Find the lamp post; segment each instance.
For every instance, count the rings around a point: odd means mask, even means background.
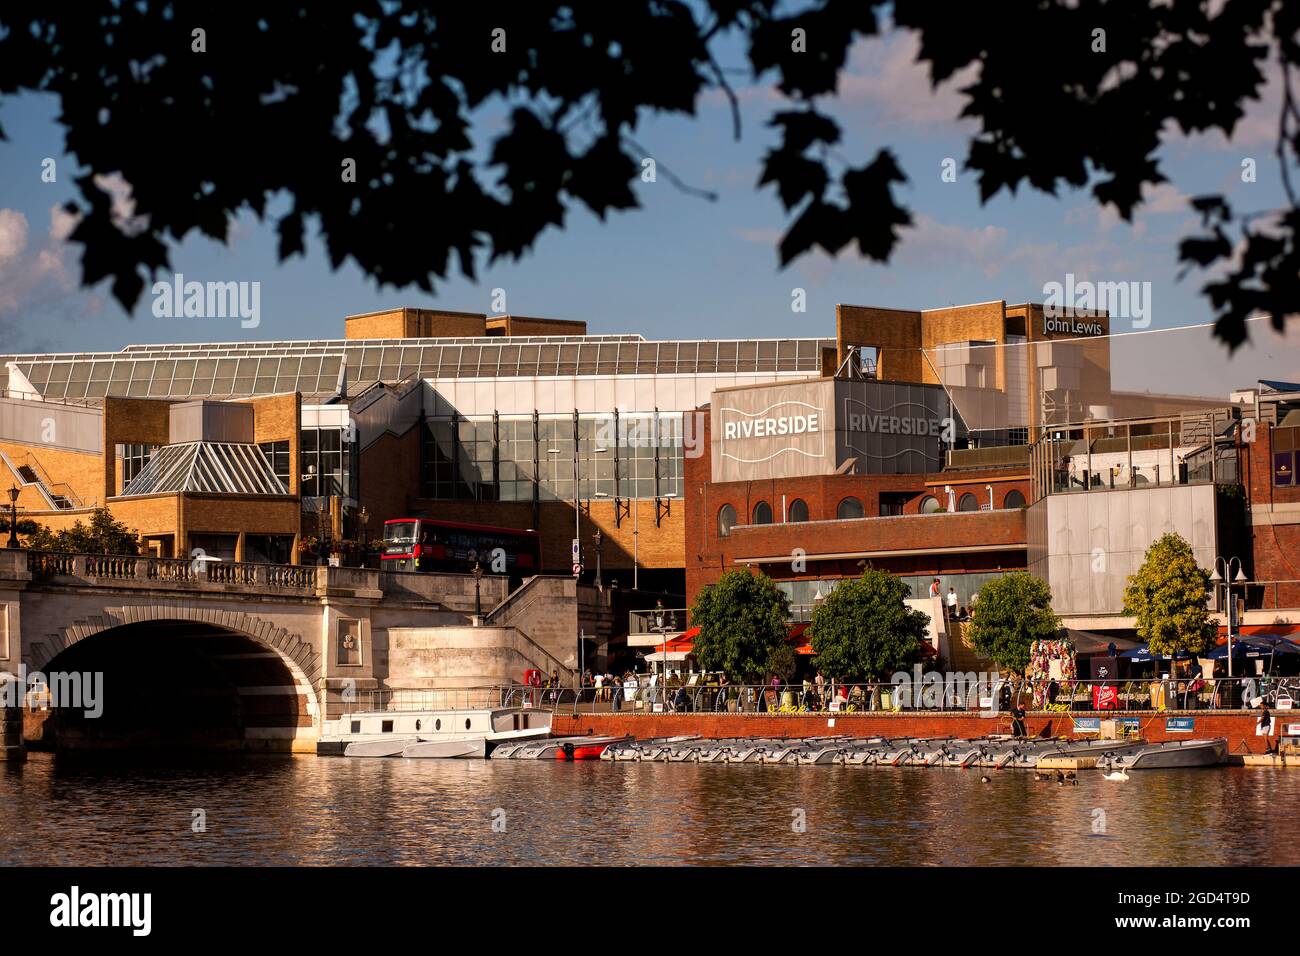
[[[484,572],[477,558],[472,571],[475,581],[475,586],[476,624],[481,623],[482,610],[481,607],[481,582]]]
[[[1215,566],[1210,578],[1216,589],[1221,582],[1224,586],[1227,597],[1227,677],[1233,677],[1232,645],[1235,610],[1233,603],[1232,589],[1235,584],[1246,584],[1249,580],[1244,571],[1241,560],[1236,557],[1228,558],[1216,557]],[[1235,576],[1231,573],[1235,564],[1236,570]]]
[[[655,629],[661,636],[663,657],[661,663],[661,674],[665,692],[666,692],[667,670],[667,633],[669,629],[666,625],[666,616],[661,599],[657,599],[654,613]]]
[[[21,547],[17,536],[16,527],[17,518],[16,505],[20,492],[16,485],[11,485],[8,494],[10,501],[10,529],[9,538],[7,544],[7,548],[15,549]]]
[[[579,463],[578,447],[575,443],[573,459],[573,478],[574,482],[573,495],[573,504],[575,516],[574,541],[580,552],[574,557],[578,559],[575,563],[581,563],[580,530],[580,517],[581,513]],[[547,448],[547,455],[558,456],[562,450],[557,448]],[[603,454],[609,451],[606,447],[592,448],[592,454]],[[558,475],[558,459],[556,459],[557,471]]]
[[[595,585],[599,591],[603,590],[602,574],[601,567],[601,557],[603,542],[603,531],[598,528],[593,535],[596,557],[596,568]]]
[[[362,552],[362,567],[367,567],[368,557],[368,523],[370,516],[368,511],[363,504],[359,514],[363,535],[362,539],[363,543]]]

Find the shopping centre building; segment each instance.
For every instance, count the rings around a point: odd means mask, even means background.
[[[225,560],[281,562],[316,558],[337,541],[378,537],[386,520],[413,517],[540,532],[542,572],[572,574],[576,526],[581,580],[691,598],[729,569],[748,568],[773,576],[802,615],[836,584],[869,565],[900,574],[921,598],[935,576],[967,606],[990,576],[1027,569],[1050,582],[1059,612],[1080,629],[1123,630],[1122,585],[1152,541],[1168,530],[1188,538],[1206,569],[1220,557],[1239,556],[1251,581],[1244,594],[1252,613],[1281,618],[1300,603],[1300,572],[1291,566],[1300,538],[1300,392],[1283,382],[1203,383],[1208,394],[1156,394],[1118,388],[1114,359],[1136,339],[1111,333],[1106,314],[1051,316],[1040,305],[993,302],[915,311],[841,305],[823,338],[652,341],[636,334],[588,335],[583,322],[403,308],[345,318],[342,339],[132,346],[116,352],[0,356],[0,480],[17,490],[19,515],[58,530],[105,506],[159,555],[188,555],[196,548]],[[1206,330],[1196,330],[1195,348],[1216,348]]]

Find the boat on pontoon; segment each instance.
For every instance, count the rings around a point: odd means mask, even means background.
[[[402,755],[418,757],[485,757],[498,743],[547,737],[551,730],[551,713],[529,708],[467,708],[463,709],[423,709],[402,711],[386,710],[363,711],[324,721],[317,747],[317,754],[362,757],[392,757]]]
[[[632,741],[631,735],[615,736],[591,736],[587,735],[550,738],[538,741],[531,741],[509,753],[508,759],[531,760],[539,760],[598,759],[602,750],[611,744],[618,745]]]
[[[764,764],[797,763],[799,755],[814,747],[820,748],[825,744],[848,739],[843,737],[830,737],[826,738],[809,738],[789,740],[764,751],[759,758],[759,762]]]
[[[1226,738],[1166,741],[1146,744],[1123,753],[1108,752],[1099,757],[1097,764],[1098,768],[1107,771],[1189,768],[1196,767],[1216,766],[1226,762],[1228,747]]]
[[[582,738],[565,741],[554,754],[554,759],[568,761],[600,759],[607,748],[611,746],[621,745],[634,739],[629,735],[621,736],[601,736]]]
[[[848,755],[884,743],[885,738],[876,737],[872,738],[852,738],[810,747],[797,753],[794,761],[802,765],[821,765],[845,762],[844,758]]]

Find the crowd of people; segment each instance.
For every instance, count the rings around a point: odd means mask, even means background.
[[[618,711],[631,701],[638,700],[651,707],[662,705],[664,709],[678,712],[695,710],[768,712],[792,706],[809,710],[828,711],[866,708],[873,691],[866,686],[818,674],[793,684],[774,676],[764,685],[744,685],[732,683],[724,674],[693,675],[685,678],[681,672],[639,674],[629,670],[619,674],[609,671],[597,674],[587,669],[581,676],[577,695],[579,703],[609,704],[612,711]]]

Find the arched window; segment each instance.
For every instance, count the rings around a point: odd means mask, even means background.
[[[1003,506],[1008,509],[1025,507],[1026,502],[1024,495],[1018,490],[1013,489],[1005,495]]]
[[[773,519],[771,506],[766,501],[760,501],[754,506],[752,514],[752,524],[756,525],[771,524]]]
[[[735,509],[731,504],[726,504],[718,511],[718,534],[723,537],[728,536],[731,530],[735,525],[737,521],[737,514]]]
[[[862,518],[864,514],[864,509],[861,500],[855,497],[849,497],[842,500],[839,504],[837,510],[837,517],[842,520],[847,519],[855,519]]]
[[[940,503],[936,497],[932,496],[925,496],[920,503],[920,513],[925,514],[931,514],[939,512],[942,509]]]
[[[806,522],[809,521],[809,512],[807,503],[802,499],[796,499],[790,503],[788,510],[788,521],[792,523]]]
[[[979,510],[978,500],[974,494],[968,492],[961,495],[958,504],[958,511],[970,512]]]

